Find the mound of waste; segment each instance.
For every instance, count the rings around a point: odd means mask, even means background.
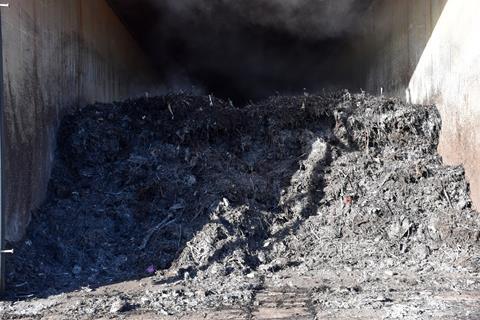
[[[191,281],[191,292],[140,299],[139,304],[161,304],[164,310],[176,311],[205,306],[240,304],[249,300],[253,289],[262,286],[262,279],[287,268],[294,270],[333,268],[342,265],[361,265],[362,261],[379,261],[387,257],[400,257],[398,264],[419,263],[424,260],[453,262],[453,252],[458,246],[479,252],[479,216],[472,210],[463,168],[443,166],[436,150],[441,123],[439,114],[434,106],[414,106],[395,100],[344,91],[321,96],[273,97],[259,103],[239,108],[213,97],[178,94],[88,106],[65,118],[58,134],[58,152],[45,204],[35,214],[25,241],[15,244],[16,258],[9,262],[8,280],[17,296],[32,294],[46,295],[87,286],[96,286],[152,275],[156,282]],[[470,268],[478,268],[478,261],[470,260]]]

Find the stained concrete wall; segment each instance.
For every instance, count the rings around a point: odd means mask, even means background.
[[[360,45],[369,49],[367,53],[370,66],[366,81],[366,88],[373,93],[379,93],[383,87],[385,93],[396,96],[405,97],[405,90],[435,27],[439,18],[442,13],[447,0],[376,0],[370,9],[369,16],[365,21],[369,26],[365,29],[367,34],[367,42]]]
[[[404,98],[412,103],[437,105],[441,114],[443,123],[440,140],[439,151],[445,163],[453,165],[464,164],[471,189],[471,195],[476,207],[480,209],[480,128],[478,124],[480,120],[480,21],[477,16],[480,11],[480,0],[377,0],[371,9],[368,32],[371,36],[366,47],[370,48],[370,69],[367,79],[367,89],[378,94],[382,86],[386,93]]]
[[[408,86],[409,99],[415,103],[435,103],[439,108],[443,121],[439,150],[445,162],[449,164],[464,164],[471,188],[471,195],[477,209],[480,208],[480,63],[480,20],[478,16],[480,9],[480,0],[450,0],[446,5],[414,71]]]
[[[30,219],[32,209],[40,204],[45,195],[55,149],[55,133],[62,115],[69,109],[97,101],[112,101],[141,94],[152,89],[155,81],[155,76],[145,57],[131,36],[104,0],[10,0],[10,7],[1,9],[1,23],[3,39],[3,60],[5,144],[5,174],[6,236],[7,240],[19,240],[24,233]]]

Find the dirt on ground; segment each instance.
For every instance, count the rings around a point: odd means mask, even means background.
[[[7,261],[8,300],[0,303],[1,319],[60,318],[109,318],[156,319],[160,318],[317,319],[476,319],[480,317],[480,218],[472,208],[463,167],[445,166],[436,151],[442,121],[434,106],[415,106],[393,99],[341,92],[293,97],[278,96],[240,108],[211,96],[195,96],[182,93],[86,107],[65,118],[58,134],[58,150],[46,201],[34,216],[25,240],[13,245],[16,255]]]

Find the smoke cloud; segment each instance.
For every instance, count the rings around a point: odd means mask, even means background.
[[[366,0],[177,0],[111,0],[112,4],[123,17],[126,23],[154,61],[167,87],[174,88],[195,86],[225,98],[231,98],[241,103],[280,92],[284,94],[300,93],[304,90],[315,91],[325,87],[351,87],[362,82],[357,78],[364,62],[351,60],[354,55],[356,38],[361,37],[364,15],[371,2]]]
[[[359,11],[361,7],[358,0],[261,0],[249,1],[227,0],[186,0],[180,1],[174,0],[160,1],[154,1],[158,8],[171,14],[177,19],[194,21],[198,19],[209,19],[220,23],[216,27],[230,28],[232,21],[219,19],[218,15],[228,13],[229,18],[233,18],[240,24],[274,29],[304,38],[308,38],[317,40],[326,37],[333,37],[353,31],[352,26],[356,25]]]

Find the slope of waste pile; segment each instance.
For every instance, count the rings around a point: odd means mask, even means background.
[[[321,96],[275,97],[240,108],[210,96],[170,95],[111,104],[97,104],[83,108],[64,120],[58,135],[58,152],[46,202],[35,214],[26,239],[15,245],[16,255],[8,264],[10,293],[17,297],[44,296],[150,276],[156,284],[188,283],[187,289],[166,291],[161,295],[147,291],[129,298],[132,306],[173,314],[185,311],[251,303],[253,295],[265,285],[265,280],[287,270],[298,273],[314,270],[353,268],[369,270],[387,261],[391,269],[414,266],[418,272],[428,265],[449,266],[457,264],[478,272],[479,219],[471,204],[463,168],[443,166],[436,150],[441,123],[437,110],[431,106],[413,106],[396,100],[342,91]],[[317,290],[314,301],[325,304],[325,290]]]

